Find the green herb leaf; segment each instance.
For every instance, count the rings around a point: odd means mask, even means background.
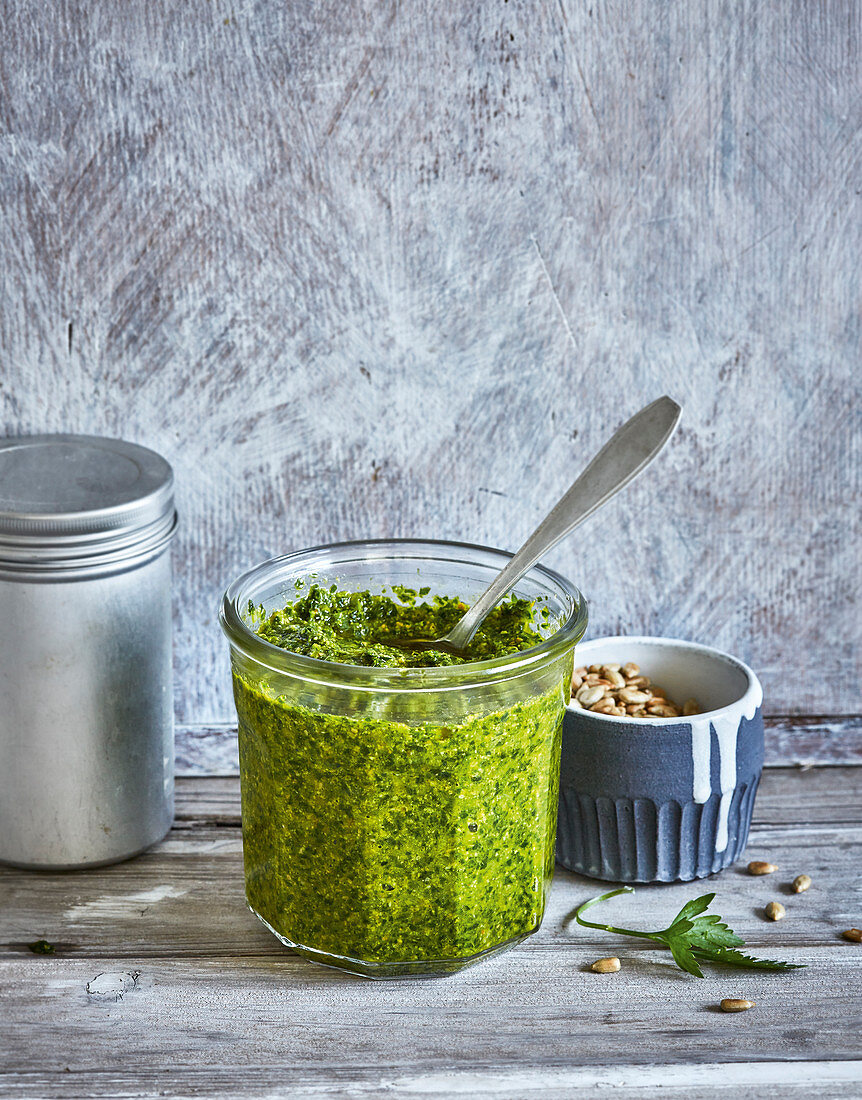
[[[698,977],[704,977],[698,962],[704,961],[747,968],[785,971],[799,968],[803,965],[770,960],[760,960],[745,955],[734,949],[744,945],[744,940],[733,932],[719,915],[704,913],[715,898],[714,893],[701,896],[686,903],[668,929],[651,932],[632,930],[585,920],[582,915],[591,907],[618,895],[635,893],[633,887],[623,887],[588,900],[575,910],[574,915],[577,922],[583,926],[659,942],[669,948],[676,963],[681,969]]]
[[[690,901],[685,904],[673,922],[695,918],[706,910],[715,898],[715,893],[709,893]]]
[[[733,932],[717,915],[698,917],[692,924],[692,929],[686,934],[691,946],[706,950],[730,948],[744,945],[744,940]]]
[[[803,968],[805,964],[793,964],[782,961],[763,959],[758,959],[745,955],[738,951],[731,949],[716,948],[706,954],[697,949],[692,950],[696,957],[705,958],[714,963],[748,968],[781,971]]]

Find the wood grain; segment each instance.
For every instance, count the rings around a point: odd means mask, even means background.
[[[14,1097],[178,1096],[419,1097],[474,1095],[480,1097],[583,1096],[709,1098],[779,1089],[785,1095],[858,1096],[862,1073],[858,1035],[862,997],[862,951],[839,936],[862,913],[860,768],[767,769],[748,854],[772,859],[781,869],[768,879],[753,878],[739,865],[705,882],[645,888],[605,905],[606,920],[662,928],[689,896],[716,889],[716,907],[757,954],[806,963],[807,969],[785,974],[708,969],[702,982],[678,971],[662,948],[571,925],[570,911],[603,885],[558,869],[542,931],[518,948],[449,979],[369,983],[307,962],[281,947],[244,906],[235,778],[180,779],[177,826],[163,843],[135,860],[98,870],[65,875],[0,869],[0,1095]],[[727,1017],[716,1006],[728,994],[758,1002],[743,1017]],[[596,976],[588,964],[611,951],[623,959],[619,974]],[[782,898],[788,917],[778,925],[764,919],[761,906],[771,897]],[[793,896],[786,885],[801,870],[812,876],[812,888]],[[43,936],[55,945],[55,955],[33,955],[26,945]]]
[[[776,767],[791,765],[806,766],[814,764],[862,764],[862,717],[827,718],[781,717],[765,718],[765,758],[768,765]],[[199,726],[179,726],[176,731],[176,768],[178,776],[237,775],[239,767],[236,723],[222,723]]]
[[[862,767],[840,767],[784,768],[766,767],[757,795],[753,819],[755,827],[770,823],[781,825],[838,824],[862,824]],[[178,777],[176,784],[176,823],[179,828],[189,825],[240,825],[240,784],[237,776],[213,776],[209,777]]]
[[[523,1100],[534,1097],[563,1100],[608,1096],[616,1100],[662,1100],[668,1096],[682,1100],[723,1100],[735,1090],[737,1096],[773,1089],[788,1097],[828,1096],[830,1100],[858,1100],[862,1061],[728,1063],[724,1061],[687,1066],[669,1064],[537,1067],[525,1058],[519,1068],[488,1070],[484,1062],[461,1071],[450,1068],[418,1072],[402,1066],[381,1067],[373,1063],[344,1070],[329,1067],[173,1066],[167,1073],[149,1068],[137,1068],[133,1074],[115,1066],[98,1072],[86,1071],[13,1073],[0,1080],[0,1095],[22,1100],[30,1096],[42,1100],[47,1096],[77,1100],[83,1096],[135,1098],[165,1095],[167,1085],[176,1095],[214,1098],[287,1097],[298,1100],[331,1100],[398,1096],[407,1099],[469,1096],[478,1100]]]
[[[668,1096],[685,1100],[725,1100],[729,1091],[778,1089],[783,1097],[829,1096],[830,1100],[858,1100],[862,1064],[858,1061],[797,1063],[765,1062],[730,1064],[723,1062],[687,1067],[670,1065],[577,1067],[563,1066],[538,1070],[525,1061],[523,1069],[488,1072],[482,1064],[465,1073],[448,1070],[414,1073],[396,1066],[389,1070],[370,1065],[342,1071],[303,1066],[296,1068],[268,1067],[173,1067],[167,1082],[183,1096],[204,1096],[213,1098],[290,1097],[299,1100],[381,1097],[425,1098],[468,1095],[479,1100],[518,1100],[539,1096],[553,1100],[606,1096],[619,1100],[659,1100]],[[39,1072],[8,1075],[8,1093],[0,1080],[0,1094],[19,1098],[49,1096],[77,1100],[84,1094],[128,1098],[164,1095],[165,1075],[149,1069],[137,1070],[134,1075],[112,1068],[96,1074]]]
[[[429,1070],[506,1064],[532,1068],[555,1062],[584,1065],[607,1063],[617,1037],[638,1033],[638,1047],[614,1052],[615,1059],[629,1065],[709,1061],[790,1061],[852,1059],[858,1054],[858,1009],[850,1008],[862,982],[862,955],[830,948],[791,949],[784,954],[809,968],[769,977],[715,973],[693,982],[648,951],[626,950],[625,968],[613,976],[595,976],[583,965],[588,956],[582,949],[566,954],[538,947],[478,967],[463,977],[437,982],[366,983],[286,958],[155,960],[131,964],[127,958],[91,960],[11,960],[0,963],[8,1022],[4,1033],[3,1071],[21,1072],[36,1064],[79,1072],[98,1069],[105,1059],[106,1029],[130,1076],[153,1065],[193,1068],[208,1056],[237,1065],[314,1067],[378,1065]],[[758,1002],[741,1026],[714,1008],[729,989]],[[98,994],[88,984],[108,989],[112,978],[116,993]],[[76,1034],[76,1046],[62,1044],[63,1032]]]
[[[273,957],[294,973],[307,967],[283,948],[245,907],[241,840],[238,828],[195,825],[189,830],[178,828],[154,851],[131,862],[98,872],[81,872],[71,881],[62,876],[0,871],[6,895],[0,925],[0,957],[29,957],[27,944],[43,938],[56,945],[60,956],[71,958],[196,958]],[[609,920],[623,920],[635,914],[644,927],[665,927],[689,897],[717,890],[721,912],[752,948],[762,951],[841,944],[840,931],[858,924],[862,901],[857,855],[862,836],[862,826],[811,826],[798,828],[769,826],[753,830],[748,854],[775,861],[781,870],[767,882],[753,880],[742,862],[720,878],[701,883],[637,888],[636,903],[626,898],[608,906]],[[579,903],[611,887],[557,868],[551,904],[542,931],[527,947],[552,946],[570,952],[585,947],[601,956],[620,946],[610,935],[564,925],[564,919]],[[764,918],[763,908],[769,900],[780,900],[790,914],[779,927]],[[792,895],[788,884],[801,872],[809,873],[815,885],[804,895]]]
[[[175,554],[177,713],[189,725],[232,719],[226,651],[214,617],[219,594],[235,575],[269,555],[336,539],[412,535],[457,538],[514,548],[613,428],[641,404],[667,390],[686,406],[684,425],[661,464],[548,559],[582,586],[591,604],[591,633],[653,633],[710,642],[741,656],[761,674],[771,714],[856,713],[860,667],[858,517],[859,511],[860,6],[852,0],[795,5],[699,0],[662,7],[643,1],[515,0],[466,5],[380,0],[262,3],[83,0],[4,0],[0,79],[0,432],[74,430],[124,436],[160,449],[176,467],[182,526]]]

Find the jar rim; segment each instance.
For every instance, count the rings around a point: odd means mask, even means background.
[[[556,631],[536,645],[513,654],[454,665],[407,668],[351,665],[298,654],[284,649],[260,637],[245,624],[240,611],[253,585],[291,566],[306,564],[310,573],[312,563],[323,564],[327,557],[354,552],[370,552],[369,561],[405,558],[459,562],[452,552],[474,555],[474,564],[482,565],[481,556],[498,557],[501,569],[512,556],[510,552],[477,544],[447,540],[383,539],[347,541],[322,545],[265,560],[233,581],[224,594],[219,613],[220,624],[231,645],[259,664],[275,672],[296,675],[313,682],[334,686],[351,686],[373,691],[402,692],[454,690],[517,677],[556,658],[579,642],[587,628],[587,603],[578,588],[557,572],[539,564],[532,567],[524,577],[539,579],[570,606],[568,616]]]

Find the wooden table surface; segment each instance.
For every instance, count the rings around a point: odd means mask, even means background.
[[[755,953],[806,964],[806,969],[783,974],[709,968],[703,981],[680,972],[663,949],[568,924],[572,907],[602,890],[601,884],[558,869],[544,926],[534,938],[507,953],[447,979],[370,982],[309,963],[281,947],[244,905],[238,780],[234,776],[178,779],[177,824],[163,843],[136,859],[101,870],[68,874],[0,870],[0,1095],[17,1097],[166,1096],[433,1097],[558,1097],[580,1095],[711,1097],[774,1088],[783,1095],[862,1096],[862,946],[843,940],[841,930],[862,924],[862,767],[768,767],[759,796],[747,857],[771,859],[781,870],[770,878],[751,878],[741,864],[704,883],[638,888],[634,898],[617,898],[604,909],[607,919],[647,928],[664,927],[686,899],[715,889],[717,909]],[[727,1016],[716,1007],[725,995],[757,1001],[748,1013]],[[623,960],[618,974],[594,975],[588,964],[612,952]],[[788,917],[778,924],[765,920],[762,906],[774,897],[784,902]],[[814,882],[807,894],[793,895],[787,883],[804,871]],[[54,955],[34,955],[26,945],[43,937],[55,945]]]

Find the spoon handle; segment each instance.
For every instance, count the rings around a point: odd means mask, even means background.
[[[632,480],[658,455],[672,435],[682,413],[681,407],[668,396],[663,396],[641,410],[625,423],[610,439],[503,569],[446,637],[454,646],[465,648],[485,616],[504,594],[549,550]]]

